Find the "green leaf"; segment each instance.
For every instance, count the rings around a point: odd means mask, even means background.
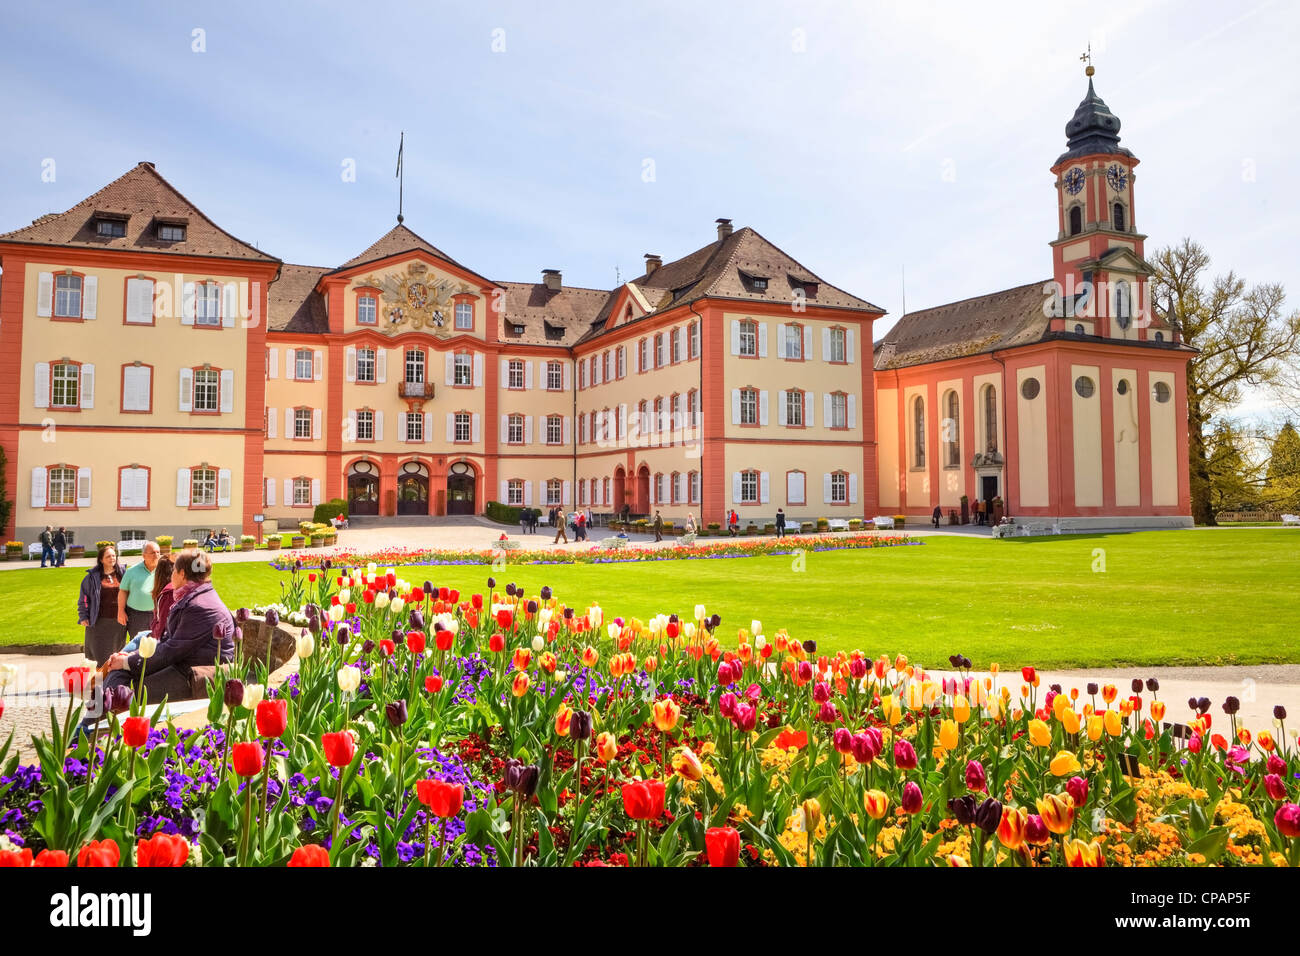
[[[1187,854],[1197,853],[1204,855],[1207,864],[1213,864],[1221,857],[1227,848],[1229,833],[1228,828],[1223,826],[1213,828],[1187,846]]]

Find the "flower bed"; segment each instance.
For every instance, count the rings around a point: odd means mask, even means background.
[[[857,550],[922,544],[921,540],[901,535],[795,536],[757,541],[733,539],[660,548],[629,545],[613,551],[597,544],[583,550],[513,549],[390,549],[366,552],[345,551],[329,555],[291,552],[278,557],[270,563],[278,570],[313,567],[350,567],[372,564],[395,567],[499,564],[503,559],[507,564],[541,565],[594,564],[709,558],[733,558],[791,554],[798,550],[814,551]]]
[[[112,695],[108,730],[68,739],[80,710],[53,713],[51,735],[35,740],[40,765],[20,766],[0,751],[0,865],[118,865],[128,856],[141,865],[886,865],[995,866],[1300,865],[1300,806],[1296,802],[1297,755],[1281,707],[1275,711],[1276,733],[1237,726],[1237,701],[1189,700],[1183,722],[1171,725],[1155,679],[1130,687],[1043,687],[1030,666],[1010,676],[975,677],[970,659],[954,654],[940,673],[905,659],[857,652],[818,656],[816,645],[753,621],[724,637],[722,620],[699,605],[646,620],[608,618],[599,606],[567,606],[543,587],[535,596],[488,578],[482,593],[467,595],[372,567],[360,572],[294,572],[282,603],[305,616],[297,673],[277,688],[265,688],[265,667],[251,661],[249,682],[215,680],[203,729],[165,728],[135,694]],[[86,672],[71,668],[64,681],[77,692]]]

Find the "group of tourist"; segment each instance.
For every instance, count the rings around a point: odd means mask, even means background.
[[[47,526],[40,534],[40,542],[42,550],[41,567],[63,567],[68,546],[68,532],[64,526],[60,526],[56,529],[52,526]]]

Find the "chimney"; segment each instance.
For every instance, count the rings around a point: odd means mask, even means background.
[[[653,274],[656,270],[662,266],[662,257],[657,254],[645,254],[646,266],[646,276],[648,277]]]
[[[561,271],[556,269],[542,269],[543,282],[549,291],[561,291],[562,285],[562,278]]]
[[[721,218],[716,219],[718,240],[723,240],[732,234],[733,230],[731,219]]]

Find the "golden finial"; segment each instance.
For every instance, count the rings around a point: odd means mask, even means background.
[[[1086,53],[1080,56],[1080,60],[1086,63],[1085,75],[1089,77],[1093,76],[1095,72],[1091,62],[1091,54],[1090,41],[1086,51]]]

